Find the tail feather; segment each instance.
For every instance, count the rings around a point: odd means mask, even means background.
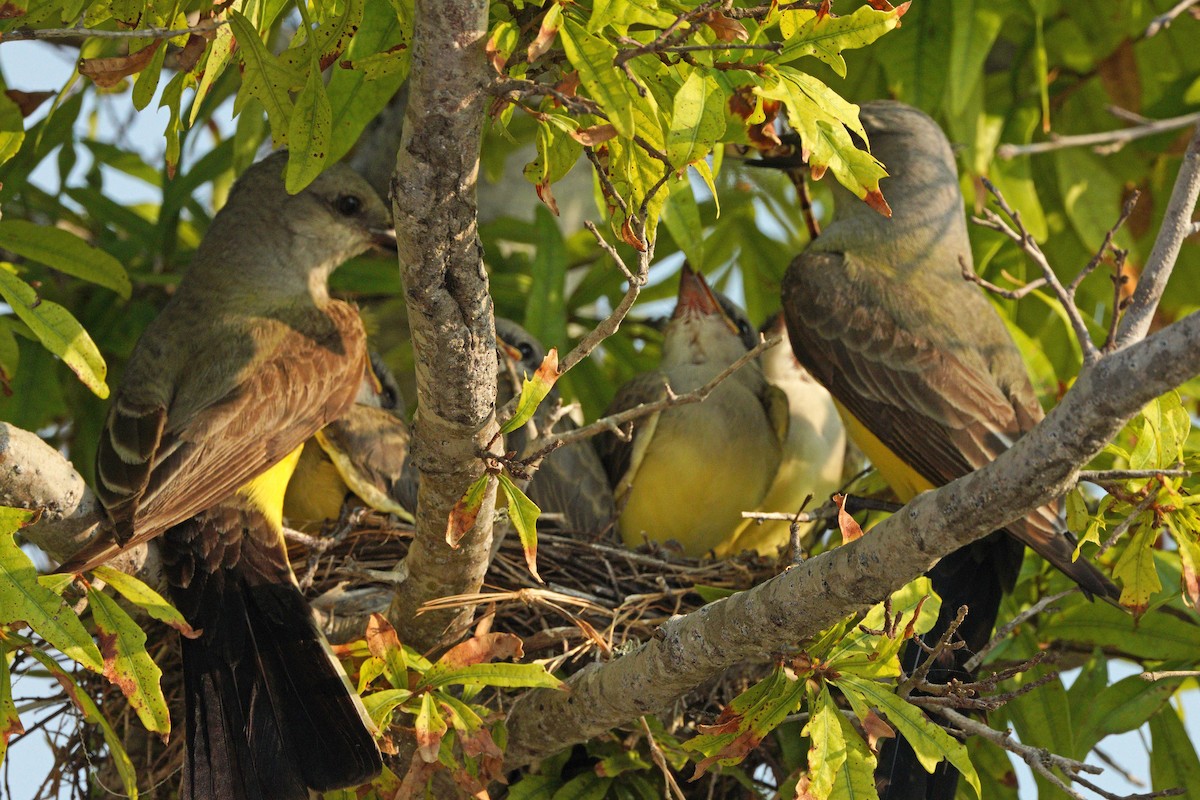
[[[310,789],[322,791],[366,783],[382,769],[373,727],[313,620],[309,607],[294,583],[279,538],[257,511],[235,498],[169,530],[163,537],[164,563],[175,602],[200,637],[182,640],[187,748],[181,800],[308,800]]]
[[[942,600],[938,620],[922,638],[930,647],[942,637],[962,606],[966,605],[970,611],[956,634],[965,645],[962,649],[947,651],[926,677],[932,683],[947,683],[952,679],[969,680],[974,677],[964,669],[965,662],[988,643],[996,623],[1002,596],[1011,590],[1019,572],[1024,549],[1020,542],[1003,532],[996,532],[943,558],[928,573],[932,586]],[[876,781],[880,800],[954,800],[959,774],[945,760],[939,763],[932,774],[926,772],[909,744],[901,737],[886,740],[880,751],[876,772]],[[917,643],[911,641],[902,653],[901,662],[904,671],[910,674],[927,655]]]

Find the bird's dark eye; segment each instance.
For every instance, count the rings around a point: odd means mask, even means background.
[[[362,200],[359,196],[351,194],[345,194],[338,196],[334,202],[335,209],[341,214],[345,216],[355,216],[362,208],[363,204]]]
[[[748,322],[744,320],[738,320],[737,323],[739,336],[744,339],[752,335],[752,330]]]
[[[517,345],[517,349],[521,356],[522,360],[528,360],[535,354],[532,345],[527,342],[521,342]]]

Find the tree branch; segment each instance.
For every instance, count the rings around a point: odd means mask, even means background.
[[[1189,141],[1156,241],[1138,280],[1138,284],[1118,331],[1117,347],[1123,347],[1144,337],[1149,330],[1151,321],[1175,264],[1183,241],[1192,231],[1192,218],[1200,192],[1200,124]]]
[[[998,157],[1009,160],[1018,156],[1038,154],[1074,147],[1092,146],[1098,151],[1113,152],[1130,141],[1190,126],[1200,122],[1200,113],[1194,113],[1161,120],[1150,120],[1133,127],[1107,132],[1067,136],[1053,136],[1047,141],[1021,145],[1011,144],[1002,144],[995,149]]]
[[[193,26],[177,29],[161,28],[157,27],[125,30],[104,30],[83,27],[35,29],[27,26],[18,27],[2,34],[0,41],[75,39],[97,38],[104,39],[169,39],[185,35],[209,33],[226,24],[225,20],[208,18],[202,20]]]
[[[510,712],[507,767],[514,768],[662,708],[687,691],[745,658],[781,649],[820,632],[849,614],[863,612],[924,572],[943,555],[984,536],[1061,495],[1075,481],[1079,467],[1095,456],[1148,401],[1200,373],[1200,314],[1194,314],[1163,331],[1106,358],[1084,372],[1059,405],[1037,427],[991,464],[938,490],[924,493],[862,538],[815,557],[762,584],[672,620],[661,628],[661,635],[621,658],[583,670],[568,681],[572,692],[533,691],[519,699]]]
[[[1189,8],[1195,5],[1199,0],[1181,0],[1177,4],[1167,11],[1153,18],[1144,33],[1145,38],[1153,37],[1171,25],[1174,20]]]
[[[496,359],[493,308],[477,235],[475,186],[486,97],[487,66],[485,58],[487,7],[486,0],[417,0],[409,96],[392,193],[403,281],[413,339],[419,411],[414,423],[411,455],[420,472],[416,534],[407,558],[409,579],[399,588],[388,616],[406,642],[422,650],[431,647],[458,616],[454,610],[417,616],[415,611],[429,599],[478,590],[487,566],[492,538],[492,514],[480,513],[474,529],[453,549],[444,541],[450,510],[484,468],[476,454],[495,439]],[[494,486],[482,502],[490,510],[494,501]]]

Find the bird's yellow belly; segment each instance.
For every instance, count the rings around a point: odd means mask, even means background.
[[[619,519],[619,526],[625,543],[631,547],[639,546],[645,538],[659,542],[674,540],[680,543],[687,555],[697,557],[709,552],[735,531],[741,522],[740,512],[755,509],[768,489],[778,464],[779,449],[764,415],[759,426],[741,427],[731,424],[715,435],[695,436],[687,431],[674,433],[668,429],[671,423],[664,414],[653,442],[643,458]]]
[[[922,492],[935,488],[933,484],[918,473],[888,448],[842,405],[835,400],[849,436],[865,454],[902,502],[906,503]]]

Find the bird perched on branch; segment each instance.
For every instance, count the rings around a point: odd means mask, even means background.
[[[415,490],[406,490],[404,483],[415,478],[415,470],[406,469],[410,432],[403,418],[404,406],[396,380],[377,353],[370,352],[370,370],[365,374],[355,403],[346,414],[320,431],[305,444],[287,488],[283,512],[290,525],[302,528],[312,528],[338,519],[348,495],[356,497],[367,506],[380,512],[393,514],[407,522],[413,522]]]
[[[789,267],[783,283],[783,303],[792,345],[799,362],[834,395],[849,432],[903,502],[988,464],[1044,416],[1018,350],[1004,324],[980,290],[963,279],[962,270],[971,266],[971,253],[953,155],[945,135],[926,114],[897,102],[864,103],[860,116],[874,154],[890,172],[880,185],[893,211],[888,219],[835,183],[831,187],[836,200],[833,221]],[[1117,601],[1119,589],[1086,559],[1074,560],[1075,538],[1064,528],[1057,503],[1038,509],[999,532],[944,557],[928,573],[942,601],[940,618],[925,640],[935,642],[963,604],[970,612],[958,633],[967,644],[939,668],[941,680],[963,676],[962,664],[988,641],[995,623],[1002,594],[1013,589],[1026,544],[1079,584],[1089,594]],[[943,762],[934,776],[927,775],[903,741],[882,752],[877,774],[885,798],[953,798],[957,774]],[[903,656],[910,673],[922,654],[911,644]]]
[[[563,445],[546,456],[527,486],[527,494],[543,513],[561,515],[564,531],[597,536],[614,523],[615,513],[612,492],[602,465],[590,441],[576,441]],[[501,408],[521,392],[521,380],[525,374],[533,375],[546,357],[546,349],[537,338],[513,321],[498,317],[495,321],[500,372],[498,376],[497,408]],[[558,391],[555,387],[543,401],[530,423],[540,432],[549,423],[549,416],[560,404]],[[507,435],[506,448],[522,457],[531,438],[525,429],[528,425]],[[555,426],[559,432],[575,429],[575,423],[565,415]]]
[[[288,195],[283,181],[286,153],[277,153],[252,166],[236,183],[171,300],[143,334],[130,359],[98,445],[96,489],[110,528],[60,569],[75,572],[91,569],[123,549],[158,537],[172,597],[199,637],[182,641],[187,749],[180,797],[189,800],[307,800],[310,792],[366,783],[382,769],[373,727],[316,625],[290,569],[282,537],[281,513],[285,488],[304,442],[352,406],[368,363],[364,332],[355,308],[328,297],[328,277],[341,263],[373,246],[396,246],[387,209],[363,179],[342,165],[329,168],[300,193]]]
[[[761,358],[765,378],[783,391],[787,398],[789,415],[788,433],[783,445],[780,465],[771,486],[759,507],[761,511],[795,513],[810,496],[809,511],[823,504],[841,483],[846,442],[845,430],[829,392],[812,378],[798,363],[792,351],[782,313],[776,313],[760,327],[760,332],[767,337],[782,335],[782,343],[765,351]],[[765,556],[773,556],[791,540],[790,522],[775,520],[762,521],[744,520],[733,537],[716,550],[718,556],[732,555],[745,550],[754,550]],[[801,523],[797,531],[802,536],[814,527],[815,523]]]
[[[757,508],[775,477],[787,428],[787,402],[782,392],[767,382],[757,361],[750,361],[722,381],[703,402],[667,407],[634,422],[631,442],[609,433],[597,437],[596,444],[618,502],[620,531],[627,546],[637,546],[646,537],[656,542],[678,541],[686,554],[699,557],[721,544],[741,523],[741,512]],[[664,332],[662,361],[658,369],[634,378],[619,390],[606,415],[668,397],[667,388],[679,395],[705,386],[748,352],[753,330],[744,319],[734,320],[701,276],[684,264],[676,309]]]

